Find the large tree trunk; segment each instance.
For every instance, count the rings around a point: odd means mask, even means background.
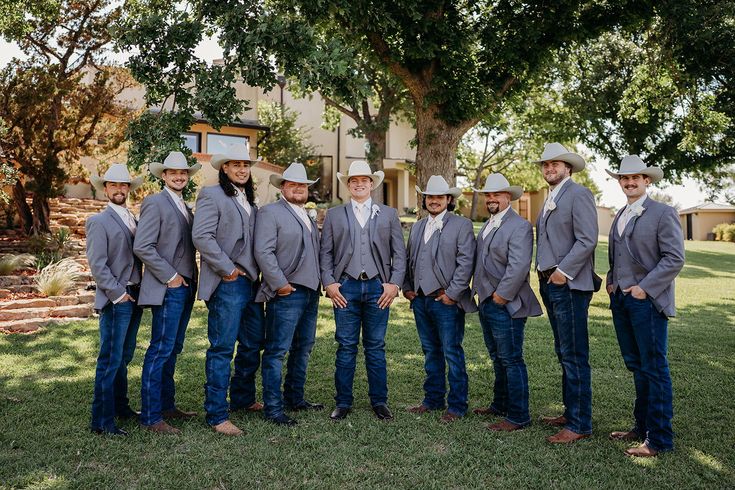
[[[371,147],[367,155],[368,162],[375,171],[384,171],[384,166],[383,162],[386,154],[386,131],[378,129],[374,131],[366,131],[365,137]],[[384,188],[381,184],[372,194],[374,200],[380,203],[384,203]]]
[[[22,229],[25,234],[28,235],[33,231],[33,215],[31,209],[27,203],[25,190],[20,180],[18,180],[13,188],[13,197],[16,207]]]
[[[477,218],[479,199],[479,192],[473,192],[472,202],[471,206],[470,215],[470,219],[475,222]],[[478,169],[474,182],[474,188],[478,189],[482,187],[482,173]]]
[[[50,232],[50,210],[48,197],[38,192],[34,192],[32,201],[33,215],[33,230],[35,234],[46,233]]]

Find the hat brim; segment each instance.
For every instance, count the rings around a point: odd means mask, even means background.
[[[508,186],[508,187],[497,189],[486,189],[488,188],[479,189],[473,188],[473,191],[480,193],[489,193],[506,192],[510,194],[512,201],[518,200],[523,194],[523,188],[520,186]]]
[[[422,195],[430,195],[437,196],[446,195],[450,195],[453,197],[458,198],[462,193],[461,189],[454,187],[449,188],[444,191],[429,191],[423,192],[418,186],[414,186],[417,192]]]
[[[187,170],[190,177],[197,173],[202,167],[200,163],[196,163],[187,169],[181,169],[168,167],[163,164],[159,162],[151,162],[148,167],[150,172],[153,176],[157,178],[161,178],[163,171],[167,169],[174,170]]]
[[[219,171],[222,165],[230,161],[243,161],[248,163],[252,166],[259,162],[258,161],[249,159],[240,159],[229,156],[222,154],[216,154],[211,157],[210,164],[215,170]]]
[[[269,178],[270,184],[279,189],[283,183],[287,181],[293,182],[301,184],[306,184],[310,186],[319,181],[318,177],[316,180],[303,179],[285,178],[280,175],[276,174],[272,174]]]
[[[656,183],[660,181],[663,177],[663,170],[658,167],[646,167],[645,169],[637,170],[633,172],[622,172],[616,173],[606,169],[605,170],[609,175],[618,180],[624,175],[646,175],[651,179],[651,183]]]
[[[572,152],[567,152],[569,153],[564,153],[551,157],[546,158],[542,160],[537,160],[533,163],[541,164],[546,161],[552,161],[557,160],[565,162],[571,165],[573,169],[573,171],[578,172],[584,169],[586,165],[585,160],[581,156],[577,154]]]
[[[113,182],[128,183],[130,186],[130,192],[133,192],[143,184],[144,180],[143,176],[132,179],[132,181],[120,181],[106,180],[101,177],[97,176],[92,176],[90,179],[91,183],[96,190],[104,195],[105,190],[104,187],[105,182]]]
[[[377,189],[383,182],[385,176],[383,171],[378,170],[376,172],[368,174],[345,175],[338,172],[336,174],[337,179],[346,187],[349,187],[348,182],[350,177],[354,177],[363,176],[371,178],[372,182],[373,182],[372,189],[373,190]]]

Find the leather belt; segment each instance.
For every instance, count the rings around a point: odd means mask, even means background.
[[[538,271],[538,275],[540,280],[548,281],[553,273],[556,271],[557,267],[553,267],[553,268],[543,271]]]
[[[420,288],[418,292],[417,291],[417,296],[424,297],[428,297],[435,298],[445,294],[445,289],[441,288],[429,294],[425,294]]]

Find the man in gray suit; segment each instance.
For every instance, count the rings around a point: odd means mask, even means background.
[[[474,409],[474,413],[481,415],[497,415],[505,418],[501,421],[488,426],[489,430],[512,432],[523,428],[530,424],[528,375],[523,356],[524,329],[527,317],[542,315],[541,307],[529,284],[529,274],[533,248],[533,232],[531,224],[516,213],[510,202],[519,199],[523,193],[521,186],[511,186],[502,174],[490,174],[483,189],[473,189],[484,194],[490,217],[477,237],[477,244],[473,288],[480,303],[480,320],[487,349],[492,362],[495,375],[493,399],[489,407]]]
[[[184,154],[180,152],[171,152],[162,163],[152,162],[148,167],[152,175],[163,180],[165,185],[163,192],[146,197],[142,203],[140,220],[133,250],[146,266],[142,279],[139,305],[152,307],[151,341],[144,360],[141,382],[142,386],[142,405],[140,421],[143,427],[154,433],[177,434],[180,430],[169,425],[164,419],[187,419],[195,416],[195,412],[185,412],[175,406],[174,374],[177,357],[182,350],[186,331],[194,301],[198,274],[195,259],[195,251],[191,238],[193,215],[183,199],[182,192],[191,177],[202,166],[198,163],[190,167]]]
[[[100,349],[97,361],[92,409],[91,431],[98,434],[127,435],[126,431],[117,427],[114,418],[126,418],[137,417],[138,413],[130,408],[127,393],[127,366],[133,357],[142,310],[136,303],[138,296],[142,265],[133,252],[133,239],[138,222],[126,206],[128,193],[142,184],[142,177],[132,180],[125,164],[113,164],[102,177],[92,176],[92,183],[100,194],[104,194],[109,200],[108,207],[100,213],[89,218],[86,224],[86,242],[88,263],[96,283],[95,308],[99,313]]]
[[[627,449],[625,453],[630,456],[651,457],[661,452],[673,450],[673,394],[667,356],[667,339],[668,317],[675,316],[674,280],[684,265],[683,234],[676,209],[647,197],[647,186],[663,178],[663,171],[656,167],[649,167],[636,155],[629,155],[622,160],[619,172],[606,171],[617,179],[627,199],[627,205],[618,212],[609,235],[609,270],[606,281],[616,333],[625,365],[633,374],[636,396],[633,413],[635,424],[631,430],[614,432],[609,435],[613,440],[644,441],[638,446]]]
[[[599,289],[602,280],[594,273],[594,253],[598,236],[597,214],[593,195],[588,189],[571,180],[571,174],[585,169],[585,160],[558,143],[546,144],[539,163],[544,178],[549,185],[549,194],[536,222],[537,247],[536,264],[540,285],[540,291],[554,335],[554,347],[563,371],[562,386],[564,415],[541,418],[542,423],[561,428],[558,433],[546,439],[556,444],[570,443],[590,436],[592,431],[592,405],[591,372],[589,361],[588,310],[593,292]]]
[[[468,407],[468,380],[462,343],[465,329],[465,313],[477,311],[469,287],[473,269],[475,242],[472,221],[453,213],[455,201],[462,193],[458,187],[450,188],[443,176],[435,175],[428,179],[426,191],[422,192],[417,185],[416,189],[423,197],[422,208],[428,211],[429,216],[418,221],[411,229],[408,242],[408,265],[403,287],[404,295],[411,303],[425,360],[426,377],[423,385],[425,396],[421,403],[408,409],[411,413],[419,414],[448,407],[439,420],[444,423],[450,423],[465,415]],[[447,398],[445,372],[448,364],[449,393]]]
[[[195,247],[199,250],[201,258],[199,298],[206,302],[208,309],[208,336],[210,344],[206,356],[205,406],[207,423],[217,432],[225,435],[238,436],[244,433],[229,420],[229,413],[237,410],[260,411],[263,407],[256,399],[255,375],[260,365],[260,355],[264,340],[264,319],[263,304],[255,302],[260,272],[254,257],[254,232],[257,213],[248,144],[229,148],[228,153],[212,155],[211,165],[219,173],[219,184],[203,188],[198,196],[192,234]],[[234,362],[234,371],[230,380],[230,367],[237,340],[237,349]],[[227,401],[228,389],[230,397],[229,406]]]
[[[404,279],[406,260],[406,252],[401,226],[395,209],[372,201],[370,193],[382,183],[384,176],[382,171],[372,172],[366,161],[353,161],[346,176],[337,172],[337,179],[348,188],[352,198],[350,203],[330,209],[327,213],[323,227],[322,247],[320,252],[322,281],[334,307],[336,330],[335,336],[338,346],[335,365],[336,407],[330,416],[334,420],[345,419],[354,401],[352,392],[357,353],[361,329],[367,370],[370,403],[377,418],[388,421],[393,418],[387,404],[387,373],[385,353],[385,338],[390,307]]]
[[[283,410],[322,410],[324,405],[308,402],[304,397],[304,390],[308,360],[315,341],[318,304],[320,293],[319,264],[319,231],[313,218],[309,216],[304,206],[308,198],[308,186],[317,181],[308,179],[305,167],[300,163],[293,163],[284,171],[283,176],[274,175],[270,176],[270,183],[281,191],[282,199],[262,207],[259,211],[255,229],[255,259],[262,273],[263,279],[255,301],[266,301],[265,346],[262,358],[262,371],[264,411],[265,418],[275,424],[290,426],[296,425],[296,421],[285,414]],[[282,394],[281,389],[283,360],[288,353],[287,370]]]

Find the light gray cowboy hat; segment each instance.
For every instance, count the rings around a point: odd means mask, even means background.
[[[360,160],[354,160],[350,166],[347,175],[337,172],[336,176],[339,181],[347,187],[348,185],[349,178],[359,176],[365,176],[370,177],[373,183],[372,188],[373,190],[380,186],[384,179],[384,172],[380,171],[372,172],[368,162]]]
[[[638,155],[627,155],[621,162],[618,173],[605,169],[609,175],[619,180],[622,175],[634,175],[639,174],[648,176],[653,184],[659,181],[663,178],[663,171],[661,168],[653,166],[647,166]]]
[[[422,191],[418,186],[414,186],[417,192],[423,195],[430,195],[434,196],[445,195],[450,195],[457,198],[462,194],[461,188],[453,187],[450,188],[444,177],[437,175],[431,175],[427,183],[426,191]]]
[[[257,160],[250,159],[249,142],[245,141],[245,143],[229,145],[224,153],[214,154],[211,158],[210,164],[215,170],[219,171],[221,165],[230,161],[244,161],[250,163],[251,165],[257,163]]]
[[[101,193],[104,193],[104,186],[105,182],[109,182],[126,183],[130,184],[130,190],[131,192],[138,188],[143,183],[144,179],[143,177],[132,178],[125,164],[112,164],[102,177],[94,175],[90,178],[91,182],[95,189]]]
[[[190,167],[188,164],[186,156],[181,151],[172,151],[167,156],[162,163],[156,162],[151,162],[149,165],[149,170],[151,174],[157,178],[161,178],[162,174],[164,170],[187,170],[190,177],[201,169],[201,164],[196,163]]]
[[[511,196],[511,200],[517,200],[522,196],[523,190],[521,186],[511,186],[506,178],[501,173],[495,173],[488,175],[488,176],[482,189],[472,189],[476,192],[482,193],[499,192],[508,192]]]
[[[585,160],[579,155],[573,152],[568,151],[562,144],[555,142],[546,144],[540,159],[533,162],[541,164],[546,161],[558,160],[568,163],[572,166],[574,172],[579,172],[585,168]]]
[[[284,171],[282,175],[272,174],[269,178],[271,185],[278,188],[286,181],[298,183],[304,183],[310,185],[315,183],[320,179],[312,180],[308,179],[305,167],[302,163],[294,162]]]

